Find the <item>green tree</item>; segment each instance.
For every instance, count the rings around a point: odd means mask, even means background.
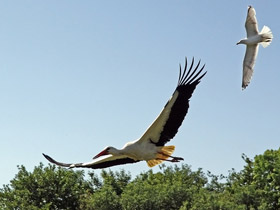
[[[0,209],[26,209],[36,210],[41,209],[45,210],[50,209],[78,209],[89,210],[93,209],[104,210],[166,210],[229,210],[233,209],[238,210],[269,210],[280,209],[280,149],[276,150],[268,150],[252,159],[249,158],[245,155],[241,155],[245,163],[244,169],[238,172],[232,169],[227,177],[222,175],[218,176],[212,174],[208,172],[207,177],[200,168],[196,171],[192,171],[188,165],[168,167],[164,165],[160,166],[160,172],[154,173],[150,170],[137,176],[133,181],[131,175],[123,170],[116,172],[109,170],[102,170],[99,177],[93,171],[89,173],[89,179],[85,180],[83,171],[75,171],[50,165],[44,168],[42,163],[31,172],[28,172],[24,166],[18,167],[18,172],[8,185],[4,185],[0,192]]]
[[[200,189],[200,191],[194,195],[193,202],[191,206],[188,206],[188,201],[185,201],[183,205],[180,209],[181,210],[234,210],[244,210],[244,206],[237,203],[236,202],[232,196],[227,190],[227,183],[224,182],[225,177],[222,175],[218,176],[214,175],[209,172],[207,173],[208,177],[212,179],[210,181],[206,186],[206,187]]]
[[[256,189],[260,191],[261,198],[261,202],[260,209],[280,209],[280,149],[278,150],[268,150],[262,155],[257,155],[254,160],[253,169],[253,183],[256,187]]]
[[[120,203],[121,195],[130,181],[131,179],[131,175],[123,170],[119,172],[115,172],[102,170],[101,175],[102,180],[99,179],[94,173],[90,173],[90,178],[93,185],[93,189],[95,189],[93,194],[87,194],[83,199],[83,204],[81,205],[81,209],[85,209],[112,210],[121,210],[122,208]]]
[[[228,187],[227,189],[234,197],[237,203],[244,205],[246,210],[271,210],[280,209],[280,149],[276,150],[268,150],[264,152],[264,154],[255,156],[254,160],[252,160],[243,154],[242,158],[246,163],[243,170],[239,172],[232,171],[228,178]]]
[[[178,210],[187,199],[188,202],[188,207],[192,205],[194,195],[207,183],[207,179],[200,169],[198,171],[192,172],[189,166],[183,164],[181,168],[177,166],[171,167],[165,167],[163,164],[161,167],[161,172],[155,173],[151,170],[138,176],[135,180],[128,184],[121,197],[121,203],[124,210],[146,210],[150,209],[157,210],[174,210]]]
[[[80,204],[80,196],[86,192],[91,190],[88,183],[84,179],[84,175],[83,171],[76,171],[58,168],[52,164],[45,168],[41,162],[39,166],[34,168],[33,172],[28,172],[24,166],[18,166],[18,173],[13,180],[11,180],[9,185],[4,185],[3,189],[0,190],[0,209],[29,209],[33,210],[38,209],[77,209]]]

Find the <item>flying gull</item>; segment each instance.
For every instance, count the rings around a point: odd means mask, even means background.
[[[259,42],[264,48],[266,47],[271,43],[273,36],[273,35],[269,27],[265,26],[263,26],[263,27],[260,33],[259,34],[258,28],[258,24],[257,22],[255,9],[251,6],[249,6],[248,9],[247,18],[245,24],[245,26],[247,34],[247,38],[241,40],[236,44],[245,44],[246,46],[246,51],[245,56],[243,62],[243,70],[242,89],[245,89],[248,85],[249,84],[253,74],[254,68],[255,63],[258,52],[258,48]]]

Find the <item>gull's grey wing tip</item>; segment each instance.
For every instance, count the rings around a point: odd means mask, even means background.
[[[242,90],[245,90],[247,88],[251,81],[253,74],[253,69],[249,69],[247,68],[243,70],[243,74],[242,85]]]
[[[244,85],[246,84],[242,84],[242,91],[245,90],[248,85],[249,84]]]

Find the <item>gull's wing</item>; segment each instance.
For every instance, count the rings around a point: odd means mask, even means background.
[[[246,50],[245,56],[243,62],[243,74],[242,85],[242,89],[245,89],[248,85],[249,84],[253,74],[254,68],[255,63],[258,52],[258,44],[254,45],[247,45]]]
[[[186,60],[185,67],[182,73],[181,66],[180,67],[180,71],[178,83],[177,87],[175,91],[172,96],[163,109],[160,114],[139,140],[140,141],[150,141],[158,146],[162,146],[169,141],[175,136],[185,117],[188,111],[189,105],[189,99],[191,98],[192,94],[196,87],[199,83],[201,78],[206,74],[206,72],[200,75],[205,65],[203,65],[199,70],[200,60],[194,69],[192,70],[194,62],[194,58],[187,72],[187,58]]]
[[[258,24],[257,22],[255,9],[251,6],[249,6],[248,9],[247,17],[246,19],[245,26],[247,34],[247,37],[250,37],[258,34]]]
[[[117,165],[140,162],[138,160],[134,160],[123,155],[124,156],[118,156],[108,155],[100,157],[89,162],[81,163],[75,163],[77,164],[69,163],[65,163],[59,162],[55,160],[49,156],[45,154],[43,154],[46,159],[52,163],[53,163],[59,166],[73,168],[88,168],[97,169],[109,167]]]

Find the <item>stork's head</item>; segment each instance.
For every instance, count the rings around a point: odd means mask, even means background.
[[[107,147],[102,151],[94,157],[92,158],[95,159],[102,156],[112,154],[110,155],[115,155],[117,153],[117,149],[116,149],[113,147],[109,146]]]

